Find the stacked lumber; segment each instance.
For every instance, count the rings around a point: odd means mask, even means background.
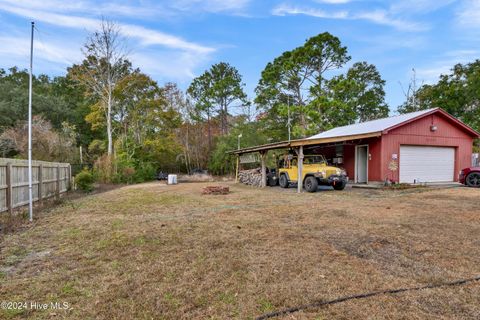
[[[261,168],[255,168],[257,169],[245,170],[240,171],[238,177],[239,177],[239,181],[244,184],[249,185],[260,187],[262,178],[261,172]]]
[[[229,187],[219,186],[208,186],[204,188],[203,189],[202,194],[207,195],[221,195],[228,194],[229,192]]]

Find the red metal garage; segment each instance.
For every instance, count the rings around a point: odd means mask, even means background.
[[[479,137],[479,133],[439,108],[427,110],[336,128],[311,137],[306,139],[319,144],[310,147],[313,152],[323,153],[332,159],[341,158],[351,180],[357,183],[364,183],[389,180],[397,182],[413,183],[458,181],[458,171],[471,165],[471,159],[473,139]],[[334,144],[321,144],[321,140],[338,138]]]
[[[330,163],[345,168],[351,181],[358,183],[383,182],[387,180],[404,183],[448,182],[458,181],[458,174],[461,169],[471,165],[472,148],[474,139],[480,137],[480,134],[451,115],[439,108],[426,110],[335,128],[307,138],[280,142],[231,151],[238,156],[250,153],[259,152],[262,166],[262,173],[266,177],[266,159],[268,151],[278,149],[286,149],[293,150],[299,156],[298,175],[302,175],[303,154],[323,154]],[[298,184],[298,192],[301,192],[302,184]],[[263,184],[266,179],[262,178]]]

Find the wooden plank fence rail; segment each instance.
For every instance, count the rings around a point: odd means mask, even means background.
[[[0,158],[0,212],[8,211],[11,214],[15,208],[28,204],[28,161],[15,159]],[[32,161],[32,172],[33,202],[37,201],[41,203],[44,199],[54,197],[58,199],[60,195],[70,189],[72,180],[70,164],[39,161]]]

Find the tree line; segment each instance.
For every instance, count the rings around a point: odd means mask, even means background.
[[[390,111],[385,99],[385,83],[375,65],[362,61],[353,63],[346,69],[351,57],[338,38],[328,33],[323,33],[306,40],[303,45],[283,53],[264,67],[253,100],[247,96],[241,74],[235,67],[226,62],[218,62],[193,80],[185,92],[172,82],[161,85],[132,64],[117,25],[104,20],[99,30],[89,36],[83,48],[84,60],[67,68],[66,75],[52,78],[45,75],[33,76],[33,114],[34,158],[40,160],[90,164],[94,165],[97,178],[106,182],[138,182],[151,179],[157,170],[188,172],[196,168],[207,169],[216,174],[224,174],[233,170],[233,164],[225,152],[237,148],[238,136],[242,134],[241,147],[289,139],[287,126],[290,126],[292,139],[304,137],[339,126],[386,117]],[[455,65],[449,75],[442,75],[437,83],[409,91],[403,104],[397,108],[402,113],[439,106],[476,129],[480,130],[480,60],[472,63]],[[26,118],[28,102],[28,72],[12,66],[8,71],[0,69],[0,150],[2,157],[26,157]]]

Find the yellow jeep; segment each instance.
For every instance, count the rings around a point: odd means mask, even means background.
[[[329,166],[324,156],[322,155],[305,155],[303,162],[303,174],[302,179],[305,190],[309,192],[316,192],[319,185],[324,185],[331,186],[336,190],[343,190],[348,182],[348,178],[345,170],[333,166]],[[298,176],[297,157],[288,154],[284,159],[279,161],[279,183],[282,188],[287,188],[294,183],[298,183]]]

